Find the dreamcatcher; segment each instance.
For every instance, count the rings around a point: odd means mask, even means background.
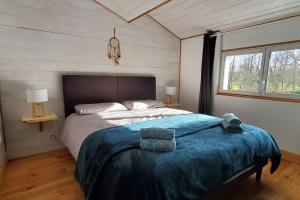
[[[108,47],[108,56],[109,58],[114,60],[115,64],[115,65],[119,65],[119,60],[121,56],[120,46],[120,42],[119,41],[115,36],[115,27],[114,30],[114,36],[109,40]]]

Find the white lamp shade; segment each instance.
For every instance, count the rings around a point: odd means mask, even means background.
[[[48,96],[47,89],[35,89],[33,90],[26,90],[27,100],[27,102],[36,103],[47,102],[48,100]]]
[[[171,86],[167,86],[166,88],[165,86],[165,94],[168,95],[172,96],[176,95],[176,87]]]

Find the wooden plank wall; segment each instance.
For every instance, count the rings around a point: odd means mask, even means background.
[[[178,85],[179,76],[179,49],[180,41],[147,16],[145,16],[130,24],[109,12],[92,0],[0,0],[0,88],[4,119],[4,124],[8,145],[8,158],[10,159],[38,153],[64,147],[59,141],[49,137],[49,134],[59,135],[64,119],[62,96],[61,74],[77,73],[102,74],[126,74],[153,75],[157,77],[157,96],[160,100],[163,95],[163,86],[170,84]],[[48,88],[49,98],[48,107],[57,113],[60,121],[46,124],[44,133],[39,133],[36,124],[23,124],[20,120],[22,114],[30,112],[30,106],[26,101],[25,92],[26,88]],[[107,43],[113,32],[113,27],[116,27],[117,35],[121,42],[122,56],[119,67],[114,66],[112,61],[107,58]]]

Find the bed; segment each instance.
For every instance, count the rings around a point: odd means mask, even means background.
[[[75,177],[84,191],[86,199],[209,199],[256,172],[256,179],[259,183],[262,170],[270,158],[272,162],[271,173],[275,171],[279,165],[281,155],[276,142],[271,135],[263,130],[251,125],[243,124],[243,134],[226,133],[220,126],[222,119],[216,117],[192,113],[187,111],[168,108],[159,108],[143,110],[121,111],[109,113],[101,113],[93,115],[79,115],[74,112],[74,106],[80,104],[108,102],[121,102],[128,100],[156,99],[156,82],[155,77],[65,75],[63,79],[63,86],[66,120],[62,135],[62,139],[76,160],[76,170]],[[177,148],[175,152],[162,153],[143,151],[139,148],[139,130],[146,127],[175,128],[176,134]]]

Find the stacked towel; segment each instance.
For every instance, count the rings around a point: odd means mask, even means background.
[[[140,148],[144,150],[155,151],[162,152],[166,152],[175,151],[176,147],[176,143],[175,138],[171,140],[157,139],[141,139],[140,142]]]
[[[173,129],[155,128],[143,128],[141,129],[140,130],[140,134],[141,138],[146,139],[159,139],[170,140],[175,138],[175,130]]]
[[[224,120],[222,121],[222,125],[224,129],[228,130],[229,132],[233,132],[237,133],[242,132],[241,123],[242,123],[238,117],[237,117],[232,113],[227,113],[222,116],[222,117]]]
[[[154,128],[144,128],[140,130],[140,148],[144,150],[155,151],[162,152],[166,152],[175,151],[176,147],[175,132],[176,131],[172,129]]]

